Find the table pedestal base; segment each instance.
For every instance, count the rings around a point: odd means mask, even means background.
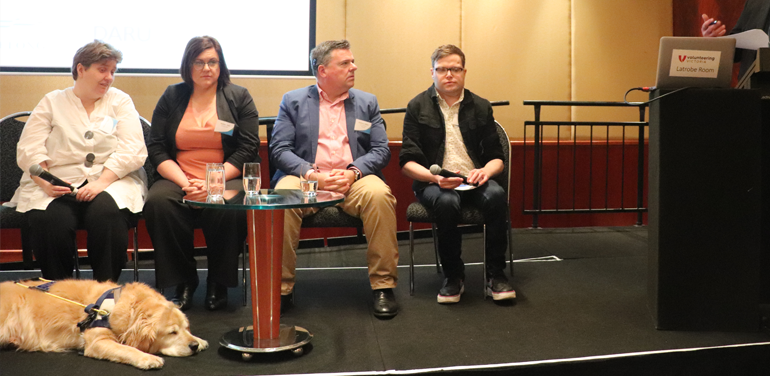
[[[290,350],[296,355],[302,355],[304,351],[303,346],[309,343],[313,336],[308,330],[298,326],[291,326],[280,324],[279,338],[271,339],[260,339],[255,341],[253,331],[253,326],[243,327],[230,331],[223,336],[220,341],[220,345],[232,350],[241,352],[243,359],[247,360],[251,358],[253,353],[265,353],[278,352]]]

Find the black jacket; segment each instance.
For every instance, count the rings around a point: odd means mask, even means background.
[[[446,133],[444,119],[438,103],[438,95],[433,84],[429,89],[419,94],[409,102],[404,120],[402,140],[402,147],[399,157],[399,162],[402,168],[408,161],[413,161],[427,168],[434,164],[442,165],[444,154]],[[459,126],[466,148],[475,168],[482,168],[490,161],[494,159],[504,160],[505,156],[498,136],[490,102],[465,89],[464,98],[460,105],[458,118]],[[415,181],[413,187],[415,192],[422,190],[430,183]]]
[[[259,162],[260,158],[258,154],[259,145],[258,124],[258,113],[252,98],[246,88],[237,85],[229,84],[217,90],[216,106],[219,119],[235,124],[232,136],[221,134],[225,162],[228,162],[241,171],[243,164],[247,162]],[[150,139],[147,146],[148,156],[155,167],[166,160],[176,160],[177,147],[175,142],[177,129],[186,110],[192,93],[192,88],[183,82],[169,86],[159,100],[153,113]],[[161,178],[156,169],[155,178]]]

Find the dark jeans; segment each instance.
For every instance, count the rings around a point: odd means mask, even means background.
[[[463,204],[470,204],[480,209],[484,215],[487,228],[486,247],[487,277],[502,274],[505,268],[505,254],[507,247],[507,202],[505,190],[494,181],[490,180],[482,186],[468,191],[458,191],[450,189],[441,189],[437,184],[432,184],[416,194],[419,202],[431,211],[437,228],[438,244],[438,249],[445,278],[464,278],[464,266],[461,256],[461,246],[462,236],[457,227],[461,219],[461,208]]]
[[[224,286],[233,287],[237,286],[238,257],[246,237],[246,212],[241,210],[202,209],[193,207],[181,201],[185,192],[174,183],[165,179],[160,179],[153,184],[148,194],[143,212],[155,252],[155,270],[157,286],[161,288],[175,286],[182,283],[198,284],[198,278],[194,253],[194,229],[200,227],[204,234],[207,246],[208,280]],[[242,189],[242,180],[236,179],[227,182],[227,189]]]
[[[100,281],[112,280],[117,281],[127,261],[128,231],[135,219],[134,214],[126,209],[119,209],[113,198],[107,192],[102,192],[89,202],[78,202],[74,196],[66,195],[52,201],[45,210],[30,210],[26,214],[30,229],[33,252],[40,265],[43,277],[49,279],[71,278],[74,267],[74,255],[77,250],[76,231],[81,223],[87,232],[87,251],[95,280]]]

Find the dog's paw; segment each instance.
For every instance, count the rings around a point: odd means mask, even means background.
[[[141,357],[133,362],[133,365],[138,368],[146,370],[151,369],[159,369],[163,367],[164,363],[164,359],[160,357],[154,355],[148,354],[143,354]]]
[[[208,348],[209,345],[207,341],[199,338],[198,340],[199,344],[198,350],[199,352],[204,350]]]

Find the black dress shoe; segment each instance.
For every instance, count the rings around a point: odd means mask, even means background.
[[[184,283],[177,285],[175,295],[171,300],[180,310],[184,311],[189,310],[192,306],[192,302],[195,291],[197,287],[197,283],[193,284],[189,283]]]
[[[399,306],[395,298],[392,287],[387,289],[379,289],[373,291],[373,305],[375,318],[391,318],[396,316],[399,310]]]
[[[281,302],[280,310],[280,314],[282,315],[293,307],[294,303],[294,293],[292,290],[292,292],[286,295],[281,295],[281,297],[280,304]]]
[[[227,306],[227,287],[214,282],[207,282],[207,289],[205,301],[205,309],[212,311],[221,309]]]

